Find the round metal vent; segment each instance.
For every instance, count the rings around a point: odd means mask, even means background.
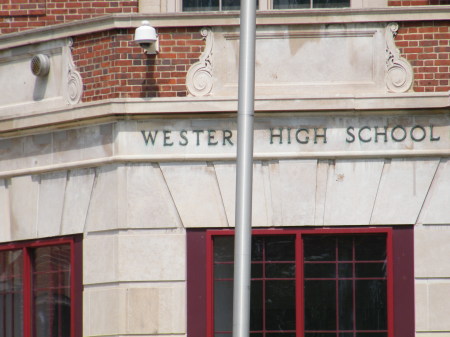
[[[34,75],[40,77],[45,76],[49,73],[50,65],[49,57],[47,55],[41,54],[36,54],[31,60],[31,70]]]

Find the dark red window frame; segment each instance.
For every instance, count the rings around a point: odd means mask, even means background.
[[[70,245],[70,263],[71,267],[70,274],[70,337],[82,337],[82,235],[70,236],[10,243],[0,245],[0,252],[7,251],[18,250],[22,250],[23,265],[22,270],[23,286],[22,290],[23,294],[23,337],[30,337],[34,335],[32,329],[33,325],[34,308],[33,303],[33,272],[31,255],[33,249],[62,245]]]
[[[414,253],[413,240],[413,226],[397,226],[393,227],[335,228],[331,229],[313,228],[278,229],[253,229],[253,235],[287,235],[338,234],[383,233],[387,234],[388,286],[388,337],[396,336],[413,337],[415,333],[414,326],[414,282],[413,257]],[[233,235],[233,230],[227,229],[223,230],[187,230],[187,267],[188,336],[205,337],[213,337],[213,308],[212,237],[219,235]],[[298,305],[297,321],[300,325],[297,329],[297,336],[301,337],[303,317],[302,305]],[[297,304],[302,296],[302,277],[297,277]]]

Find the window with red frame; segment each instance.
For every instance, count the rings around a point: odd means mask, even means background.
[[[396,229],[388,228],[281,230],[257,230],[253,232],[252,243],[250,337],[391,337],[395,335],[414,336],[413,232],[410,226]],[[221,231],[188,231],[188,334],[209,337],[232,337],[233,267],[234,240],[232,230]],[[190,268],[201,255],[208,257],[205,269],[196,268],[195,274]],[[202,283],[198,273],[206,276]],[[206,243],[202,252],[201,240]],[[189,312],[195,305],[196,311]],[[402,312],[401,318],[396,312]],[[201,320],[203,314],[207,319]],[[410,305],[407,310],[404,305]]]
[[[79,315],[81,308],[81,239],[74,237],[18,243],[0,246],[0,336],[10,337],[76,337],[80,335],[80,320]]]

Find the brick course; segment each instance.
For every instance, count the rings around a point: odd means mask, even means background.
[[[185,83],[186,74],[191,64],[197,62],[204,47],[204,42],[199,32],[200,28],[190,28],[158,29],[160,40],[160,53],[156,55],[148,55],[136,44],[132,42],[135,29],[119,29],[76,37],[73,46],[73,53],[74,61],[83,78],[84,90],[83,101],[85,102],[116,98],[176,97],[182,97],[188,95]],[[180,50],[179,44],[183,46]]]
[[[117,13],[137,13],[139,0],[60,0],[4,0],[0,2],[0,34],[13,33],[39,27],[73,21],[86,19],[98,16]]]
[[[396,44],[400,51],[402,56],[406,58],[412,65],[414,72],[414,84],[413,89],[417,92],[441,92],[450,90],[450,21],[437,21],[435,22],[419,22],[403,23],[400,28],[396,37]]]

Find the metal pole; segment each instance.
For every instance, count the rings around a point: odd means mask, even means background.
[[[248,337],[250,324],[250,281],[251,259],[251,232],[252,198],[253,149],[254,90],[255,82],[255,49],[256,15],[256,0],[241,0],[240,25],[240,41],[238,97],[238,116],[236,190],[236,208],[235,223],[236,227],[235,244],[234,285],[233,310],[233,337]]]

